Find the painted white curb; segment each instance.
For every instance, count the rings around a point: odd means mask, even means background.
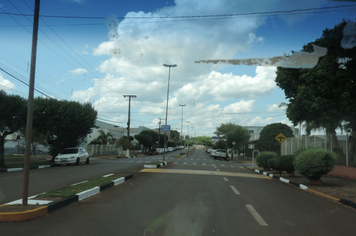
[[[95,187],[91,189],[84,191],[80,193],[76,194],[78,196],[78,200],[80,201],[86,198],[96,194],[100,192],[100,187],[96,186],[98,187]]]
[[[114,182],[114,186],[115,186],[124,182],[125,181],[125,177],[121,177],[121,178],[111,181]]]

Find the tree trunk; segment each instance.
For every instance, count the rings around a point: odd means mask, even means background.
[[[5,135],[0,135],[0,170],[2,169],[6,169],[5,161],[4,150],[5,152],[4,147],[4,143]]]
[[[333,152],[337,154],[338,159],[339,163],[337,164],[346,165],[346,156],[344,152],[337,139],[336,133],[335,130],[327,130],[327,133],[330,133],[332,136],[332,148]]]

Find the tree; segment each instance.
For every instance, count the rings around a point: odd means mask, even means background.
[[[179,132],[175,130],[171,130],[170,133],[170,139],[175,141],[179,141],[180,139],[180,133]]]
[[[99,132],[99,137],[98,135],[97,139],[102,141],[102,143],[106,145],[107,144],[107,140],[110,139],[114,138],[113,137],[112,133],[110,132],[105,133],[105,131],[101,129],[97,132]]]
[[[215,132],[213,133],[216,134],[218,136],[224,136],[231,130],[235,127],[236,127],[236,125],[230,122],[226,122],[228,123],[223,123],[218,127],[217,127]]]
[[[227,147],[227,142],[223,140],[220,140],[216,142],[215,145],[216,149],[226,149]]]
[[[27,100],[17,95],[7,95],[5,91],[0,90],[0,169],[6,168],[5,163],[4,149],[5,137],[15,132],[24,127],[25,127],[27,114]]]
[[[37,153],[38,147],[41,145],[47,147],[48,145],[47,141],[49,134],[48,136],[48,132],[41,132],[39,131],[35,128],[33,128],[32,131],[31,148],[31,152],[30,154],[36,155]],[[25,128],[21,128],[19,131],[20,134],[17,139],[17,148],[21,150],[25,151],[26,142],[25,137],[26,139],[26,130]]]
[[[260,151],[272,151],[276,153],[280,153],[280,145],[281,145],[275,138],[277,135],[281,133],[288,138],[289,137],[294,137],[293,132],[293,131],[288,125],[280,123],[274,123],[268,125],[264,127],[260,133],[259,144],[259,145],[261,149]]]
[[[118,141],[117,139],[115,146],[118,147],[122,147],[124,151],[125,150],[130,149],[132,148],[132,144],[130,140],[128,140],[126,136],[122,136]]]
[[[97,116],[97,112],[95,111],[90,103],[86,103],[82,104],[74,101],[62,101],[54,99],[42,98],[34,98],[34,110],[33,127],[42,132],[49,132],[49,137],[46,142],[49,144],[50,152],[53,158],[62,150],[65,148],[77,146],[83,141],[87,134],[91,133],[91,129],[95,127],[95,123]]]
[[[247,143],[250,139],[250,135],[247,129],[239,125],[234,125],[226,135],[228,148],[229,147],[231,148],[233,147],[241,153],[245,143]],[[233,146],[232,144],[233,140],[236,144]]]
[[[212,144],[211,137],[207,136],[198,136],[197,139],[197,143],[200,144],[205,145],[203,146],[208,146],[208,147],[212,146]]]
[[[284,90],[286,96],[289,100],[287,111],[287,116],[295,125],[299,123],[305,122],[311,127],[324,127],[328,133],[332,134],[333,138],[333,149],[340,157],[344,156],[337,142],[335,129],[340,126],[344,120],[353,131],[352,136],[356,138],[356,97],[353,95],[356,88],[356,52],[356,48],[349,49],[345,49],[340,45],[343,38],[343,30],[347,22],[343,21],[332,29],[327,29],[323,31],[322,37],[303,46],[303,51],[308,52],[313,52],[313,44],[329,49],[327,55],[321,58],[316,66],[311,69],[298,69],[278,68],[276,80],[278,86]],[[351,140],[352,148],[351,155],[355,158],[356,148],[356,139]],[[343,61],[346,63],[339,63]]]
[[[139,134],[134,136],[137,141],[138,139],[139,143],[141,143],[144,147],[146,155],[148,150],[154,143],[152,137],[148,134],[142,134],[142,132]]]

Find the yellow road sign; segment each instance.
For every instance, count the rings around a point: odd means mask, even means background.
[[[281,133],[279,133],[275,138],[279,143],[282,143],[288,138],[285,136]]]

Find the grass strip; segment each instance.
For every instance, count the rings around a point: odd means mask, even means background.
[[[53,162],[45,161],[41,161],[39,162],[30,162],[30,168],[32,168],[45,165],[50,165],[54,164]],[[7,166],[5,167],[10,168],[24,168],[24,163],[10,163],[5,165]]]
[[[65,198],[79,193],[92,188],[98,186],[108,183],[123,176],[110,176],[108,177],[101,177],[87,181],[88,182],[81,183],[73,186],[69,186],[61,189],[50,191],[46,193],[37,196],[40,197],[58,197]]]

